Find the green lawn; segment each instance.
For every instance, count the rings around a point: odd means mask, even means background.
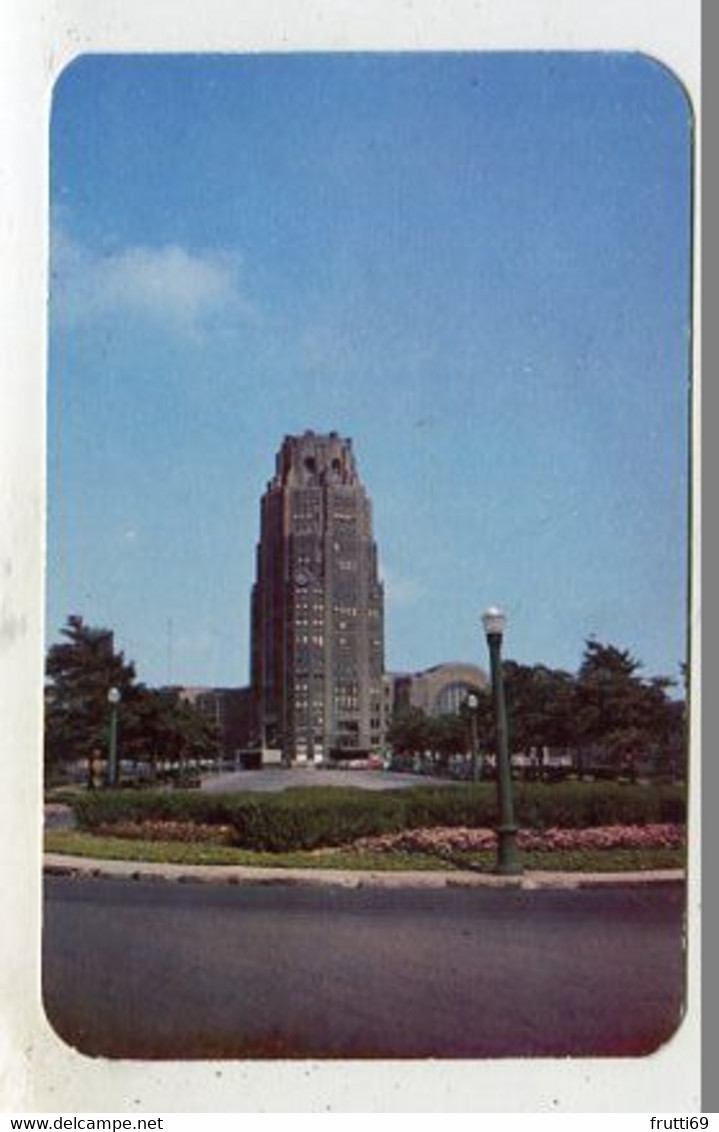
[[[197,865],[237,865],[288,868],[312,868],[385,871],[412,870],[443,870],[470,869],[491,872],[495,858],[493,852],[465,852],[452,854],[451,859],[426,853],[359,851],[351,848],[275,853],[253,851],[203,843],[166,842],[101,836],[70,830],[52,830],[45,833],[45,850],[51,852],[102,859]],[[619,872],[685,868],[685,853],[684,849],[618,849],[600,850],[526,852],[521,856],[525,866],[529,870],[580,872]]]

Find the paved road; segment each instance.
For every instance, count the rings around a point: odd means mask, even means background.
[[[275,766],[249,771],[227,772],[204,776],[202,790],[211,792],[242,791],[277,792],[291,787],[350,786],[375,791],[413,787],[420,785],[446,786],[456,784],[446,778],[422,776],[382,770],[338,769],[309,766],[288,767]]]
[[[86,1053],[119,1057],[373,1057],[636,1056],[653,1050],[673,1032],[680,1016],[683,991],[682,927],[684,894],[680,884],[559,891],[294,888],[286,884],[241,886],[47,877],[45,890],[44,991],[48,1015],[63,1038]]]

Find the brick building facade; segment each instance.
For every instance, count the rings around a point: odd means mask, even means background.
[[[373,537],[370,501],[358,474],[351,441],[334,434],[307,433],[285,438],[276,460],[276,471],[261,501],[261,528],[252,598],[251,678],[259,741],[265,750],[281,751],[284,762],[322,762],[366,756],[383,748],[385,729],[382,680],[384,663],[383,590],[378,574],[377,550]]]

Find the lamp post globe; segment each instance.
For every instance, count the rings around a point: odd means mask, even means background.
[[[506,616],[498,607],[491,606],[481,615],[489,652],[495,714],[497,793],[499,823],[497,830],[497,855],[496,872],[502,875],[521,875],[523,869],[517,846],[517,826],[514,819],[511,766],[509,750],[508,728],[501,655],[501,646],[506,624]]]
[[[488,640],[490,636],[497,635],[501,638],[503,637],[507,619],[505,613],[495,606],[491,606],[486,609],[482,615],[482,622],[485,634]]]
[[[108,785],[112,787],[117,785],[118,779],[117,725],[118,721],[118,706],[122,697],[119,689],[113,686],[108,690],[107,699],[110,706],[110,722],[109,745],[108,772],[107,777]]]

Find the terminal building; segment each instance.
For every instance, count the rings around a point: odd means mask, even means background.
[[[371,504],[358,472],[350,438],[307,431],[301,435],[285,437],[276,459],[276,471],[261,500],[260,537],[256,555],[256,577],[251,600],[251,683],[256,736],[264,762],[279,760],[287,764],[308,762],[322,763],[363,758],[383,751],[385,727],[383,674],[384,668],[384,599],[372,526]]]
[[[385,712],[387,719],[394,713],[410,707],[419,709],[429,716],[451,715],[458,714],[469,695],[478,693],[490,687],[487,673],[478,666],[463,662],[446,662],[414,673],[386,673],[385,678]]]

